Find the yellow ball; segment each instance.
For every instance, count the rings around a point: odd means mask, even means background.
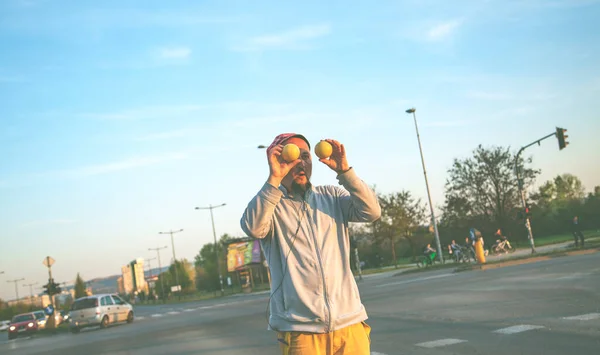
[[[332,153],[333,149],[331,144],[327,141],[321,140],[315,147],[315,154],[321,159],[325,159],[330,157]]]
[[[300,150],[298,146],[294,144],[290,143],[291,144],[286,144],[283,149],[282,154],[283,159],[288,162],[292,162],[298,159],[300,155]]]

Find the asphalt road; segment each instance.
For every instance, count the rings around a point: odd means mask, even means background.
[[[446,270],[393,276],[394,272],[367,276],[360,283],[361,295],[371,318],[367,321],[372,327],[372,355],[422,354],[598,354],[600,347],[600,253],[558,258],[540,262],[488,270],[456,273]],[[132,324],[115,326],[105,330],[91,329],[76,335],[69,334],[12,341],[0,340],[0,354],[115,354],[151,355],[156,354],[279,354],[274,334],[266,329],[265,317],[268,294],[231,296],[218,300],[179,305],[136,307],[137,320]]]

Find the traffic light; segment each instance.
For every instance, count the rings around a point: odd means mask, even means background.
[[[44,290],[43,293],[48,295],[51,296],[58,294],[62,292],[60,285],[57,283],[55,283],[53,279],[50,279],[48,283],[42,286]]]
[[[61,284],[55,283],[53,280],[52,282],[53,286],[52,288],[53,294],[60,294],[62,291],[60,285]]]
[[[564,133],[568,131],[566,129],[557,127],[556,130],[556,136],[558,140],[559,146],[559,150],[561,150],[565,148],[570,143],[565,140],[569,137]]]
[[[529,206],[530,205],[526,205],[525,210],[525,214],[527,218],[531,218],[531,210]]]

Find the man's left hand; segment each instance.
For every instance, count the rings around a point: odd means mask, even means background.
[[[349,170],[349,166],[347,160],[344,145],[335,140],[329,139],[324,140],[332,145],[332,153],[330,157],[323,159],[318,160],[323,163],[333,170],[339,175]]]

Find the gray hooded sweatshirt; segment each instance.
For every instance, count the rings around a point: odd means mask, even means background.
[[[293,195],[282,186],[277,188],[267,182],[248,205],[241,219],[241,227],[248,236],[259,239],[271,273],[271,288],[269,330],[326,333],[364,321],[367,317],[350,265],[351,250],[348,229],[348,222],[373,222],[381,216],[381,209],[374,191],[357,176],[353,168],[337,177],[339,182],[345,189],[335,186],[313,186],[303,196]]]

